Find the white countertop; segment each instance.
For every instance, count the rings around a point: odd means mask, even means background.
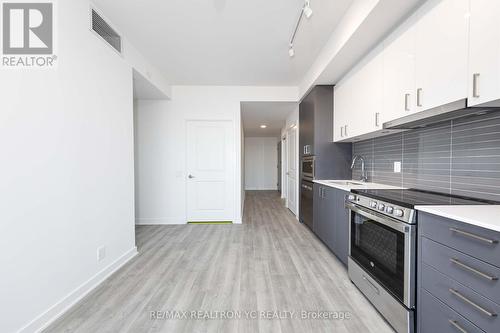
[[[421,211],[466,223],[480,227],[500,232],[500,205],[473,205],[469,206],[415,206],[417,210]]]
[[[316,183],[346,191],[356,190],[373,189],[401,189],[401,187],[397,187],[393,186],[374,183],[363,183],[361,181],[353,180],[314,180],[314,183]],[[361,183],[361,185],[347,184],[337,184],[333,182],[350,182]]]

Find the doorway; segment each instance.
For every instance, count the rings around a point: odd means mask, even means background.
[[[277,144],[277,162],[278,160],[277,167],[277,185],[278,191],[280,194],[281,196],[282,191],[281,186],[282,188],[281,176],[282,178],[282,171],[281,173],[282,163],[281,157],[282,153],[281,142],[280,140]]]
[[[287,163],[286,167],[287,197],[287,207],[293,214],[297,216],[298,211],[297,206],[298,201],[297,194],[297,187],[298,189],[297,180],[297,157],[298,159],[297,150],[297,126],[295,125],[289,128],[286,133],[286,137]]]

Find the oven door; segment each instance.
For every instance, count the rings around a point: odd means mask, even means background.
[[[416,226],[404,223],[365,208],[347,203],[347,208],[350,209],[350,257],[397,299],[408,308],[413,308],[415,304],[415,257]]]

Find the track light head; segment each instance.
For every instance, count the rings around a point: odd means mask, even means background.
[[[294,45],[290,45],[288,53],[289,53],[289,55],[291,58],[294,57],[295,53],[293,46]]]
[[[312,16],[313,12],[313,11],[310,6],[310,2],[307,0],[306,0],[303,8],[303,12],[304,16],[308,19]]]

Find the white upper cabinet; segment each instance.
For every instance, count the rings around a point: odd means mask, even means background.
[[[349,117],[348,112],[351,108],[351,104],[353,100],[353,95],[351,94],[354,89],[350,83],[352,82],[348,80],[344,80],[344,81],[338,84],[334,88],[334,122],[333,126],[334,136],[334,140],[335,142],[344,140],[346,137],[344,133],[347,122]]]
[[[470,47],[468,101],[469,106],[479,105],[494,101],[494,106],[500,106],[498,102],[500,98],[500,1],[496,0],[471,0],[470,37]]]
[[[419,12],[419,19],[415,26],[416,38],[416,111],[422,111],[467,98],[467,76],[469,13],[469,0],[431,0],[424,5]]]
[[[383,106],[382,121],[387,122],[407,115],[415,111],[416,83],[415,79],[416,75],[416,64],[415,60],[416,44],[416,33],[413,25],[406,24],[384,42],[383,60],[384,64],[383,75]]]
[[[353,141],[353,137],[360,139],[386,133],[382,130],[383,124],[410,114],[431,109],[461,100],[468,99],[468,105],[500,106],[500,0],[428,0],[380,45],[342,79],[335,95],[336,141]]]
[[[381,51],[383,47],[378,47],[366,57],[340,82],[335,86],[334,111],[334,141],[342,141],[381,129],[383,124],[381,115],[383,106],[383,59]]]
[[[351,133],[347,133],[349,137],[361,135],[382,129],[383,124],[382,121],[383,97],[383,68],[382,45],[373,51],[363,60],[362,65],[356,76],[356,90],[353,97],[356,101],[354,111],[357,116],[353,117],[351,112],[349,119],[353,122],[352,126],[348,121],[348,128],[352,127],[356,130]]]

